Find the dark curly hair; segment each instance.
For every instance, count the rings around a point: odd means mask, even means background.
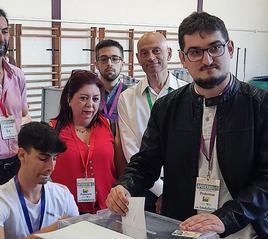
[[[55,130],[45,122],[31,122],[22,126],[22,127],[18,135],[18,146],[22,148],[28,152],[33,148],[42,152],[43,153],[61,153],[65,151],[66,150],[66,146],[64,142],[60,139],[56,130]]]
[[[195,33],[196,32],[203,33],[201,32],[210,33],[217,31],[220,31],[225,41],[229,41],[229,37],[228,32],[224,23],[221,19],[215,16],[209,14],[205,12],[193,12],[192,14],[183,20],[179,27],[178,32],[178,36],[180,48],[183,52],[185,46],[184,37],[186,35],[191,35]]]

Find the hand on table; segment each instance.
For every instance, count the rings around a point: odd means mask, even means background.
[[[221,220],[216,216],[217,215],[207,213],[203,213],[201,214],[195,215],[189,218],[180,224],[180,229],[190,231],[194,231],[204,233],[211,232],[222,233],[225,231],[225,227]]]

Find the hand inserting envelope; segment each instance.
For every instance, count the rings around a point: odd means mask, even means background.
[[[146,226],[144,210],[145,198],[143,197],[130,197],[128,198],[129,202],[128,209],[129,209],[125,217],[122,217],[122,225],[123,233],[136,239],[145,239],[147,238],[146,231]]]

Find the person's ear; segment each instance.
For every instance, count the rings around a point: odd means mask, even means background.
[[[169,46],[167,49],[168,55],[167,59],[169,62],[172,56],[172,50]]]
[[[180,49],[179,52],[179,56],[181,63],[185,69],[187,69],[186,64],[186,58],[185,60],[186,57],[184,53],[184,51],[183,53]]]
[[[25,162],[27,154],[26,150],[20,147],[18,150],[18,157],[21,163],[21,164]]]
[[[140,65],[141,65],[140,62],[139,55],[140,54],[136,53],[136,57]]]
[[[124,67],[125,63],[125,62],[122,58],[121,65],[121,69]]]
[[[96,68],[99,70],[98,63],[96,60],[94,63]]]
[[[97,58],[94,63],[97,69],[98,71],[99,69],[99,64],[97,60]]]
[[[231,40],[229,40],[227,44],[227,48],[230,55],[231,59],[233,58],[234,50],[234,42]]]

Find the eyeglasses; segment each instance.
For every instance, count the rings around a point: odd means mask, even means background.
[[[107,64],[109,60],[110,59],[112,63],[116,63],[116,64],[123,60],[120,56],[115,55],[109,56],[111,57],[104,55],[99,57],[98,56],[97,61],[103,64]]]
[[[225,52],[225,45],[230,41],[227,41],[227,42],[223,44],[224,43],[214,45],[208,48],[203,48],[205,49],[199,48],[190,48],[187,52],[183,52],[191,62],[196,62],[202,60],[204,55],[204,53],[206,50],[210,57],[218,57],[222,56]]]

